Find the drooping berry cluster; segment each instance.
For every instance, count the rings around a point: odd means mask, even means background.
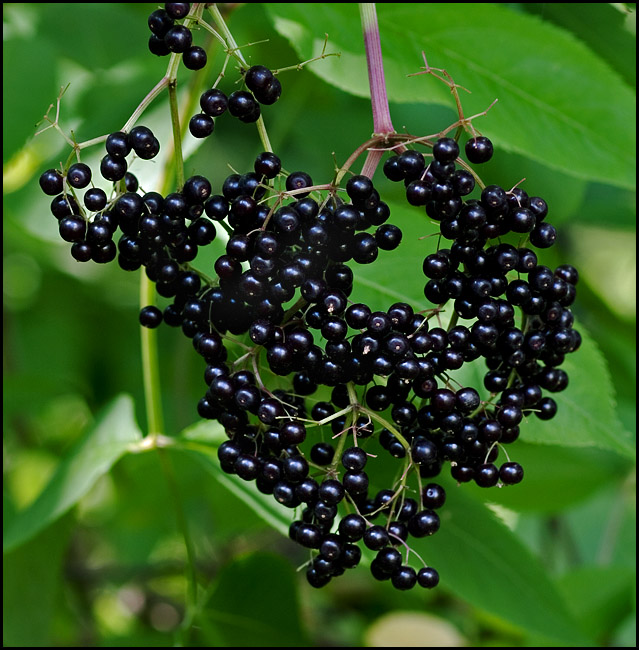
[[[399,590],[436,587],[440,576],[411,547],[411,540],[436,534],[447,493],[435,479],[447,464],[458,483],[473,481],[481,487],[518,484],[524,471],[504,450],[518,438],[522,421],[533,413],[543,421],[554,417],[558,406],[550,394],[564,390],[569,383],[561,362],[581,345],[570,308],[575,299],[578,274],[572,266],[545,267],[532,249],[549,248],[557,237],[545,201],[521,190],[482,185],[471,166],[461,160],[458,141],[444,136],[427,145],[430,153],[408,148],[387,158],[382,169],[389,180],[404,183],[406,200],[439,225],[438,249],[423,256],[424,296],[433,306],[421,311],[402,301],[377,310],[356,299],[353,284],[358,264],[370,264],[402,243],[402,229],[390,222],[391,210],[367,175],[351,175],[342,189],[337,182],[316,186],[307,171],[286,172],[279,157],[270,151],[257,155],[251,171],[229,174],[215,195],[210,179],[194,174],[174,193],[141,192],[125,161],[130,153],[147,160],[159,152],[159,142],[145,126],[109,134],[100,171],[114,185],[111,196],[92,185],[91,168],[78,161],[63,172],[48,169],[40,178],[41,189],[53,198],[51,209],[76,261],[117,262],[123,270],[144,269],[166,306],[144,306],[138,317],[144,327],[179,327],[205,362],[205,391],[196,408],[201,417],[219,421],[228,437],[217,449],[222,471],[254,483],[259,491],[297,512],[289,531],[290,538],[311,552],[305,576],[317,588],[361,563],[362,545],[375,554],[369,569],[376,580],[388,580]],[[279,79],[264,65],[241,70],[246,88],[227,95],[215,87],[200,95],[200,111],[188,124],[194,138],[212,134],[215,119],[227,111],[245,123],[259,119],[262,105],[273,104],[282,94]],[[168,3],[149,17],[152,52],[189,52],[190,30],[174,22],[189,15],[190,4]],[[199,248],[212,244],[221,228],[227,236],[224,250],[207,269],[193,267]],[[465,144],[466,160],[476,166],[494,155],[490,139],[476,135]],[[460,383],[456,374],[464,365],[484,361],[484,391]],[[398,465],[397,478],[385,484],[375,472],[392,457]],[[447,328],[439,320],[445,310],[453,316]],[[423,566],[414,569],[413,554]]]
[[[261,65],[255,65],[244,72],[244,81],[248,90],[235,90],[228,96],[218,88],[212,88],[205,91],[200,97],[201,112],[193,116],[189,123],[189,131],[195,138],[205,138],[213,133],[215,125],[214,119],[228,111],[234,117],[245,123],[252,123],[257,121],[261,114],[261,105],[270,105],[275,103],[281,95],[281,84],[271,70]]]
[[[176,22],[187,17],[191,9],[190,3],[165,3],[165,9],[158,9],[151,13],[148,19],[148,25],[152,33],[149,39],[148,45],[150,52],[158,56],[166,56],[172,53],[182,54],[182,61],[186,68],[193,70],[199,70],[205,67],[207,62],[207,53],[202,47],[193,44],[193,36],[191,30],[183,24],[176,24]]]

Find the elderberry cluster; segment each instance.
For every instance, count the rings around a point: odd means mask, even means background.
[[[281,84],[272,71],[263,65],[254,65],[244,72],[244,82],[248,90],[235,90],[228,96],[218,88],[207,89],[200,97],[201,112],[193,116],[189,123],[189,131],[195,138],[205,138],[213,133],[215,126],[214,118],[219,117],[227,111],[234,117],[245,123],[254,123],[261,117],[261,105],[270,105],[275,103],[281,95]]]
[[[148,24],[151,34],[148,44],[150,52],[158,56],[166,56],[172,53],[182,54],[182,61],[185,67],[191,70],[199,70],[205,67],[207,62],[207,53],[202,47],[193,44],[193,36],[191,30],[183,24],[176,24],[176,22],[187,17],[191,9],[190,3],[165,3],[164,9],[158,9],[151,13],[148,19]]]
[[[399,590],[436,587],[440,575],[411,548],[411,540],[436,534],[447,493],[435,480],[446,466],[459,484],[471,481],[482,487],[518,484],[524,471],[504,450],[519,437],[521,422],[530,415],[549,421],[558,409],[551,395],[567,388],[569,378],[560,365],[581,343],[570,308],[575,299],[578,272],[567,264],[553,270],[539,263],[535,250],[553,246],[556,236],[545,201],[522,190],[481,185],[470,165],[461,160],[458,142],[445,136],[427,144],[430,154],[408,148],[387,158],[382,169],[387,180],[404,183],[406,200],[439,225],[438,249],[423,256],[424,295],[433,307],[419,311],[403,301],[375,310],[353,295],[356,269],[401,246],[402,228],[390,222],[391,210],[369,177],[352,174],[344,184],[315,185],[307,171],[286,172],[279,157],[270,151],[259,154],[248,172],[231,174],[216,187],[206,176],[194,175],[173,193],[143,192],[126,164],[130,152],[147,161],[158,153],[160,144],[146,126],[110,133],[99,171],[113,186],[111,194],[92,186],[91,168],[79,161],[63,171],[47,170],[40,178],[41,189],[53,198],[51,209],[76,261],[115,261],[127,272],[143,268],[166,306],[145,306],[138,316],[143,327],[179,327],[205,362],[205,389],[196,409],[200,417],[220,422],[228,438],[217,449],[222,471],[254,483],[257,490],[296,512],[288,536],[310,552],[305,574],[310,585],[318,588],[361,563],[362,546],[373,554],[370,569],[375,580],[388,580]],[[276,102],[282,85],[270,69],[257,65],[241,72],[246,88],[227,95],[213,87],[200,96],[201,111],[188,124],[192,135],[200,139],[213,133],[214,119],[227,112],[244,122],[256,122],[262,106]],[[182,52],[186,66],[192,40],[188,28],[174,23],[190,14],[190,4],[169,3],[149,16],[152,53]],[[476,135],[464,145],[467,163],[480,164],[491,159],[494,147],[488,138]],[[483,361],[486,397],[457,379],[464,364]],[[199,270],[192,265],[200,250],[216,240],[226,242],[213,263]],[[397,460],[396,478],[388,483],[377,476],[386,456]],[[454,317],[446,328],[439,320],[444,309]]]

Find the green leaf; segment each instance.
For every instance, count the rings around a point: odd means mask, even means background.
[[[422,50],[431,66],[446,69],[459,84],[472,92],[471,96],[462,91],[462,103],[467,116],[484,111],[496,98],[500,102],[475,125],[501,148],[517,152],[573,176],[628,188],[636,187],[634,149],[635,105],[633,92],[607,64],[571,34],[551,24],[493,3],[442,4],[438,3],[380,3],[377,9],[388,96],[391,102],[420,102],[452,105],[449,87],[429,76],[407,77],[423,67]],[[353,3],[331,4],[265,4],[276,29],[289,40],[302,60],[321,54],[326,33],[330,36],[327,51],[338,51],[342,54],[312,64],[312,70],[326,81],[354,95],[369,96],[368,78],[357,5]],[[435,132],[449,125],[406,126],[407,130]],[[578,5],[578,11],[588,11],[589,5]]]
[[[468,496],[464,486],[456,486],[446,479],[447,501],[441,512],[441,528],[434,536],[411,543],[424,560],[439,571],[442,586],[474,606],[506,620],[523,629],[569,645],[591,645],[580,632],[558,591],[541,564],[522,544],[512,532],[486,507]]]
[[[562,368],[566,371],[570,379],[567,389],[559,393],[551,394],[558,406],[557,415],[550,421],[544,422],[533,416],[526,418],[520,425],[522,439],[528,442],[577,447],[595,447],[610,450],[632,459],[636,456],[632,436],[623,428],[615,411],[616,405],[612,383],[605,360],[595,343],[579,324],[576,324],[583,340],[581,347],[575,352],[567,356]]]
[[[636,576],[634,572],[621,567],[590,566],[577,569],[568,573],[562,577],[559,583],[560,588],[575,615],[581,623],[585,633],[603,643],[610,638],[614,631],[633,610],[633,593],[635,589]]]
[[[565,447],[525,443],[519,439],[515,444],[507,446],[510,459],[521,464],[525,472],[524,481],[520,484],[490,491],[490,501],[520,512],[558,513],[577,503],[582,501],[607,484],[618,481],[628,470],[630,464],[615,453],[592,448],[583,448]],[[485,497],[486,493],[485,489],[469,484],[468,489]],[[505,462],[505,458],[500,455],[500,462]]]
[[[349,298],[354,302],[366,302],[373,310],[386,309],[398,301],[408,302],[417,311],[434,307],[424,296],[423,289],[426,282],[422,269],[424,257],[436,251],[438,239],[435,235],[439,232],[439,226],[426,217],[425,213],[416,208],[389,201],[391,216],[388,222],[399,226],[402,231],[402,240],[398,248],[393,251],[380,251],[377,260],[372,264],[359,265],[354,278],[354,292]]]
[[[3,43],[3,115],[11,117],[3,121],[3,162],[7,162],[15,152],[19,150],[36,131],[36,124],[42,119],[50,104],[55,103],[59,88],[56,87],[53,48],[46,42],[33,38],[13,38]]]
[[[52,647],[52,620],[59,595],[60,585],[63,568],[63,556],[69,540],[71,530],[68,519],[62,519],[26,543],[3,556],[3,647]]]
[[[23,511],[18,513],[4,536],[3,549],[5,553],[23,544],[64,514],[84,496],[101,476],[107,473],[132,444],[140,440],[142,435],[135,421],[133,403],[129,396],[123,395],[114,400],[98,419],[95,425],[61,462],[51,479],[43,491],[32,504]]]
[[[235,475],[229,475],[222,471],[217,456],[217,447],[201,445],[187,442],[183,442],[181,451],[196,458],[198,462],[202,463],[222,487],[229,491],[245,503],[260,517],[272,527],[284,535],[288,534],[289,527],[293,519],[292,511],[276,502],[272,495],[266,495],[258,491],[253,482],[245,482]]]
[[[58,55],[69,58],[88,70],[109,69],[121,62],[129,60],[131,56],[144,51],[149,34],[146,22],[142,16],[136,15],[134,3],[59,3],[55,5],[46,5],[39,8],[40,18],[45,24],[47,34],[54,34],[52,42],[58,50]],[[130,47],[115,47],[107,34],[113,34],[115,42],[119,44],[129,43]],[[99,36],[94,29],[80,29],[80,25],[99,26]]]
[[[544,19],[572,32],[605,60],[632,86],[636,86],[636,39],[634,31],[630,26],[634,24],[632,12],[622,7],[622,3],[592,3],[584,10],[576,9],[575,3],[556,3],[521,3],[521,7],[526,11],[537,14]]]
[[[196,625],[201,627],[205,637],[214,637],[216,646],[227,647],[308,647],[308,640],[301,624],[301,614],[295,572],[289,562],[277,555],[266,553],[253,553],[236,559],[220,572],[214,590],[196,621]]]

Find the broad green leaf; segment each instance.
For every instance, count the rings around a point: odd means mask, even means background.
[[[95,425],[61,462],[51,479],[38,498],[25,510],[17,514],[4,536],[3,549],[5,553],[26,542],[61,516],[77,503],[90,489],[99,477],[107,473],[122,455],[126,453],[130,446],[141,439],[141,433],[135,421],[132,399],[128,396],[124,395],[117,398],[98,419]]]
[[[215,641],[214,645],[224,647],[307,647],[308,641],[301,624],[301,614],[295,572],[290,563],[280,556],[268,553],[253,553],[235,559],[220,572],[214,590],[196,621],[196,625],[201,628],[205,638],[212,636]]]
[[[438,570],[442,586],[476,607],[506,620],[527,631],[570,645],[590,645],[580,632],[559,593],[540,562],[526,549],[512,532],[486,507],[467,495],[464,486],[456,486],[446,479],[447,501],[440,512],[441,528],[434,536],[421,540],[412,541],[411,544],[424,560]]]
[[[69,539],[71,530],[68,519],[63,518],[20,547],[13,550],[3,556],[3,647],[52,647],[52,621],[60,594],[63,569],[63,558]]]
[[[235,475],[229,475],[222,471],[217,456],[217,444],[216,447],[184,442],[180,444],[185,453],[194,457],[207,468],[220,485],[247,504],[250,508],[272,527],[287,536],[290,525],[293,520],[293,511],[280,505],[271,495],[266,495],[258,491],[253,482],[245,482]]]
[[[572,32],[605,60],[632,86],[636,86],[636,36],[632,26],[634,22],[632,12],[625,8],[622,3],[592,3],[580,10],[574,3],[520,3],[523,9]]]
[[[391,102],[420,102],[452,105],[448,87],[436,79],[424,76],[408,77],[423,66],[422,52],[426,53],[429,65],[447,70],[458,84],[473,92],[469,95],[461,90],[465,116],[484,111],[496,99],[500,100],[487,117],[475,122],[477,128],[493,139],[497,147],[517,152],[574,176],[627,188],[636,187],[634,150],[635,108],[634,94],[611,67],[571,34],[551,24],[493,3],[442,4],[438,3],[380,3],[377,9],[388,96]],[[331,57],[311,65],[314,73],[345,91],[360,96],[369,96],[367,71],[358,10],[355,3],[290,4],[268,3],[266,7],[277,30],[289,40],[301,58],[307,60],[323,52],[325,33],[329,36],[327,51],[340,51],[341,57]],[[421,135],[438,131],[449,125],[405,125],[409,132]],[[576,5],[582,12],[591,5]]]
[[[587,566],[569,572],[560,579],[559,586],[571,610],[580,622],[585,633],[603,643],[610,638],[614,631],[633,610],[633,593],[635,589],[636,577],[635,573],[625,568],[600,566]]]
[[[48,43],[35,38],[15,37],[3,42],[3,112],[5,116],[3,123],[3,162],[7,162],[37,130],[35,125],[42,119],[50,104],[54,104],[59,90],[55,82],[53,49]]]
[[[616,405],[614,392],[606,362],[597,345],[578,323],[577,328],[582,335],[583,343],[577,351],[567,356],[562,368],[566,371],[570,379],[566,390],[551,395],[558,405],[558,412],[551,421],[541,421],[535,416],[527,417],[520,426],[522,439],[531,442],[564,446],[585,447],[595,447],[611,450],[629,458],[635,458],[635,450],[632,437],[622,426],[615,410]]]
[[[588,448],[563,447],[552,445],[528,444],[521,439],[506,448],[510,459],[521,464],[525,473],[524,479],[520,484],[491,490],[487,493],[485,489],[469,484],[468,489],[495,503],[505,506],[519,512],[559,513],[574,504],[581,502],[608,483],[617,482],[619,478],[629,471],[629,463],[622,459],[617,454],[599,449]],[[506,461],[505,455],[500,454],[498,464]]]
[[[379,251],[379,256],[373,264],[359,265],[354,276],[354,289],[350,299],[354,302],[366,302],[373,310],[386,309],[394,303],[399,301],[411,303],[415,311],[435,308],[424,296],[423,290],[427,280],[423,273],[423,260],[427,255],[436,251],[437,247],[439,227],[427,217],[423,209],[413,207],[388,201],[392,214],[387,222],[398,226],[402,231],[402,241],[395,251]]]
[[[628,230],[636,230],[636,194],[630,191],[622,190],[614,186],[592,183],[587,186],[584,199],[582,204],[572,217],[573,222],[581,224],[592,224],[601,225],[607,228],[622,228]]]
[[[53,34],[52,42],[58,50],[58,56],[69,57],[87,70],[109,69],[118,63],[129,60],[132,55],[146,52],[149,33],[147,24],[143,16],[136,15],[133,9],[135,3],[60,3],[56,5],[43,6],[39,10],[41,19],[46,25],[46,34]],[[118,44],[127,43],[128,47],[114,47],[112,41],[106,36],[113,33]],[[78,25],[93,25],[97,29],[78,29]]]

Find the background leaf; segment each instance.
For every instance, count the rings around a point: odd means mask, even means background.
[[[215,587],[197,622],[202,628],[204,637],[209,632],[221,647],[307,647],[308,641],[301,625],[300,608],[294,571],[290,563],[274,554],[256,553],[237,558],[220,572]]]
[[[518,152],[571,175],[628,188],[635,187],[635,161],[630,152],[624,153],[626,137],[633,139],[635,106],[632,92],[609,66],[568,32],[529,16],[492,3],[458,4],[381,4],[377,6],[389,101],[414,101],[451,104],[449,89],[436,79],[406,76],[417,71],[423,64],[421,52],[425,50],[430,66],[445,68],[457,82],[473,94],[462,98],[466,116],[483,111],[498,97],[500,103],[476,126],[504,149]],[[368,97],[368,84],[363,46],[359,38],[360,24],[356,5],[350,3],[336,4],[288,5],[269,3],[267,9],[277,30],[289,39],[301,58],[308,59],[321,53],[325,33],[329,35],[329,51],[341,51],[341,57],[316,64],[312,70],[347,92]]]
[[[434,536],[414,543],[425,562],[439,570],[441,584],[478,608],[483,609],[529,631],[568,645],[588,645],[588,641],[580,634],[559,593],[541,565],[517,539],[514,534],[485,507],[467,496],[464,487],[445,482],[447,497],[445,510],[441,511],[441,528]]]
[[[132,400],[127,396],[120,396],[97,421],[95,425],[72,451],[62,461],[44,490],[31,506],[16,515],[4,537],[3,544],[4,552],[10,551],[31,538],[65,513],[83,497],[94,484],[99,477],[108,472],[118,459],[126,452],[130,445],[141,439],[141,434],[134,419]]]
[[[592,446],[612,450],[629,458],[634,458],[635,452],[632,437],[623,427],[616,414],[614,391],[605,361],[594,342],[586,332],[582,331],[583,345],[572,355],[567,355],[564,367],[570,378],[569,388],[553,395],[558,405],[558,411],[550,426],[541,426],[534,416],[526,419],[521,423],[521,435],[524,440],[544,444],[554,444],[583,447]]]
[[[22,545],[3,555],[3,647],[49,647],[54,615],[60,594],[60,585],[63,572],[63,558],[71,533],[71,523],[67,518],[63,518]]]

